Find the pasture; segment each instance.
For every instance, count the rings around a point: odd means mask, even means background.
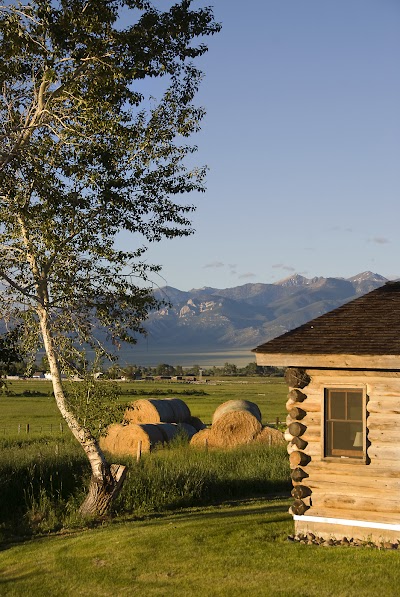
[[[77,513],[88,478],[88,468],[83,453],[66,428],[60,429],[61,419],[55,406],[49,382],[12,382],[9,395],[0,397],[0,594],[14,596],[124,595],[219,596],[287,596],[295,594],[322,597],[326,596],[397,595],[400,578],[399,552],[360,547],[324,547],[290,542],[286,539],[293,531],[293,523],[288,513],[290,485],[288,461],[285,447],[251,445],[231,450],[193,450],[181,439],[142,457],[139,462],[132,458],[117,458],[129,467],[128,476],[112,516],[101,521],[83,521]],[[283,380],[274,378],[223,379],[200,385],[160,382],[121,383],[121,401],[125,403],[140,398],[181,397],[194,414],[209,424],[217,406],[229,399],[245,399],[257,403],[263,415],[263,423],[284,421],[287,387]]]
[[[88,481],[89,469],[83,452],[63,422],[56,407],[50,382],[25,380],[12,382],[8,387],[8,394],[0,398],[0,470],[2,490],[0,494],[0,535],[7,539],[15,534],[30,535],[83,524],[76,514],[77,506],[82,500],[84,488]],[[274,451],[274,457],[268,456],[262,446],[245,447],[239,451],[206,453],[189,448],[186,443],[178,439],[165,449],[158,449],[137,463],[135,459],[125,459],[129,469],[128,477],[116,507],[118,516],[157,511],[258,495],[288,493],[289,488],[287,459],[284,449]],[[125,405],[138,398],[159,398],[175,396],[182,398],[190,407],[192,414],[209,423],[217,406],[228,399],[242,397],[259,403],[261,409],[272,413],[268,419],[283,413],[286,390],[283,380],[228,380],[202,385],[184,383],[152,382],[119,383],[121,404]]]
[[[160,381],[117,382],[121,392],[120,400],[125,404],[140,398],[180,397],[187,403],[193,415],[199,417],[207,424],[211,423],[212,416],[218,405],[228,400],[235,399],[249,400],[258,404],[262,414],[264,424],[276,421],[277,417],[281,421],[285,421],[286,413],[285,405],[287,392],[287,386],[282,378],[253,378],[223,378],[200,384]],[[51,382],[43,380],[22,380],[8,382],[8,391],[10,395],[0,395],[0,438],[17,435],[24,436],[29,424],[29,433],[41,436],[59,432],[61,423],[63,431],[67,431],[53,399]]]

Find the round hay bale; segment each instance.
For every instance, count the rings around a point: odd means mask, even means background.
[[[99,442],[100,448],[113,454],[116,453],[118,442],[118,438],[119,434],[124,426],[121,424],[112,424],[107,427],[107,435],[100,437]]]
[[[172,422],[179,423],[188,422],[191,416],[190,410],[186,403],[182,400],[178,398],[167,398],[165,402],[168,402],[172,409],[174,414],[174,418]]]
[[[157,425],[151,424],[130,424],[120,426],[113,449],[108,449],[112,454],[119,455],[127,455],[136,456],[139,442],[141,440],[141,453],[148,452],[158,444],[164,442],[164,437]]]
[[[286,441],[282,432],[277,429],[273,428],[274,427],[265,426],[255,439],[256,442],[268,445],[285,445]]]
[[[170,423],[175,422],[175,413],[170,400],[156,399],[140,399],[133,402],[126,410],[124,416],[124,420],[136,424],[156,424],[162,422]]]
[[[197,432],[202,430],[206,428],[206,425],[202,422],[200,418],[192,416],[188,419],[187,423],[188,423],[193,427],[195,428]]]
[[[209,445],[209,437],[211,430],[211,429],[206,428],[202,430],[201,430],[194,435],[193,436],[190,441],[190,443],[191,447],[200,448],[207,448]]]
[[[177,424],[171,423],[160,423],[156,425],[164,436],[164,441],[168,443],[170,441],[179,433],[179,428]]]
[[[251,443],[257,435],[261,432],[262,428],[261,422],[252,413],[247,410],[231,410],[220,415],[212,425],[212,429],[213,443],[218,447],[228,448]]]
[[[254,403],[246,400],[230,400],[218,406],[214,413],[212,421],[213,426],[218,419],[227,413],[233,411],[239,411],[248,412],[252,415],[261,423],[262,418],[261,413],[258,406]]]
[[[187,423],[183,422],[177,425],[179,432],[182,432],[187,435],[188,439],[190,440],[193,436],[197,434],[197,430],[191,425]]]

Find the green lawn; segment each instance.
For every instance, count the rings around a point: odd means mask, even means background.
[[[193,509],[142,520],[126,521],[87,531],[36,539],[18,545],[10,545],[0,553],[0,595],[11,596],[61,596],[80,595],[87,597],[126,596],[134,595],[187,597],[192,595],[212,596],[288,596],[299,595],[304,597],[397,596],[400,579],[399,553],[368,548],[311,546],[288,542],[286,538],[292,531],[292,522],[287,510],[290,502],[279,500],[260,500],[221,506]]]

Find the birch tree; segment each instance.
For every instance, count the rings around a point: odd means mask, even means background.
[[[0,7],[1,54],[0,59],[0,251],[1,317],[7,321],[24,321],[25,339],[31,349],[42,343],[48,359],[57,407],[89,459],[93,479],[81,510],[83,514],[104,514],[120,489],[125,473],[124,467],[108,463],[92,433],[77,420],[66,400],[60,373],[81,346],[101,347],[94,330],[100,328],[116,346],[122,341],[135,342],[149,311],[159,306],[146,282],[159,267],[147,264],[143,255],[149,242],[191,234],[190,216],[194,206],[185,203],[184,193],[203,190],[205,168],[187,168],[185,159],[195,150],[189,137],[198,130],[203,113],[193,102],[202,74],[193,62],[207,50],[204,38],[220,30],[209,7],[192,10],[191,0],[158,3],[162,10],[145,0],[38,0],[27,3],[10,1]],[[146,79],[157,78],[166,85],[158,100],[146,96]],[[120,249],[116,241],[121,230],[131,234],[128,248]]]

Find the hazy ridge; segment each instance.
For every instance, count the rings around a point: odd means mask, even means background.
[[[156,296],[170,302],[173,306],[167,306],[152,314],[146,324],[148,336],[145,342],[148,350],[189,351],[207,351],[227,349],[249,349],[300,325],[384,284],[388,280],[381,275],[370,272],[364,272],[348,279],[316,277],[309,279],[297,274],[273,284],[250,283],[230,288],[220,289],[208,287],[183,291],[168,286],[155,290]]]

